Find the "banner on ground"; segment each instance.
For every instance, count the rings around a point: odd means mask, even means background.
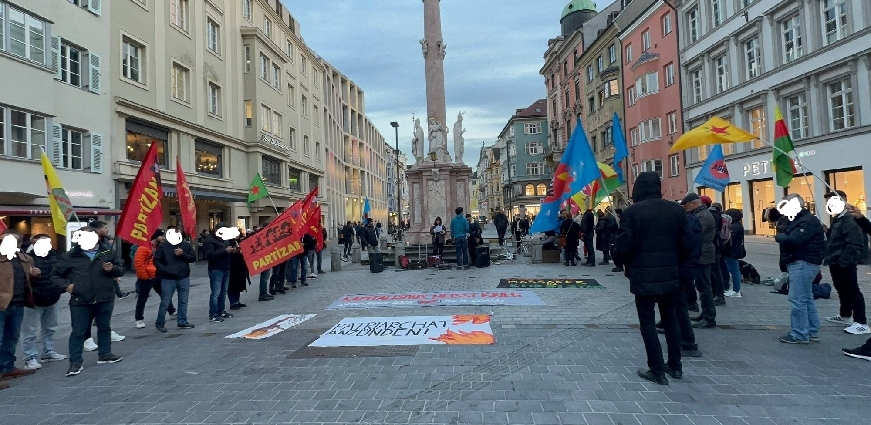
[[[371,294],[347,295],[334,302],[325,309],[329,310],[404,307],[449,306],[465,305],[486,306],[508,305],[515,306],[547,305],[534,291],[451,291],[447,292],[415,292],[392,294]]]
[[[284,314],[231,335],[224,337],[230,339],[242,338],[258,340],[270,337],[310,319],[316,316],[313,314],[296,315],[292,314]]]
[[[144,159],[128,194],[116,231],[118,237],[140,247],[151,248],[151,237],[155,230],[159,228],[163,220],[161,201],[163,194],[160,178],[160,167],[158,161],[157,143],[152,143]]]
[[[512,278],[510,279],[501,279],[498,288],[605,288],[601,285],[593,279],[534,279]]]
[[[432,345],[491,345],[496,343],[491,327],[489,315],[455,315],[449,316],[372,317],[345,318],[322,335],[309,346],[315,347],[362,346]]]
[[[303,199],[295,203],[265,227],[240,243],[241,250],[250,275],[255,275],[284,262],[302,252],[304,248],[301,243],[302,236],[305,234],[314,199],[317,195],[317,188]]]

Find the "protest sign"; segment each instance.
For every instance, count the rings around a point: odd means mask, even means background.
[[[309,346],[315,347],[362,346],[427,345],[495,345],[495,338],[490,327],[490,315],[455,315],[449,316],[372,317],[345,318],[322,335]]]

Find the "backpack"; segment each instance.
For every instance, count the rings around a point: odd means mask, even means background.
[[[405,255],[401,255],[399,258],[400,267],[403,269],[408,269],[409,267],[409,260],[407,256]]]
[[[135,258],[136,253],[139,247],[140,246],[133,244],[130,249],[129,256],[130,264],[134,264]]]
[[[785,295],[788,295],[789,287],[789,273],[784,272],[774,279],[773,284],[773,289],[772,293],[777,293]]]
[[[725,246],[729,244],[731,240],[731,231],[732,217],[726,214],[721,214],[721,227],[719,233],[721,244],[721,246]]]

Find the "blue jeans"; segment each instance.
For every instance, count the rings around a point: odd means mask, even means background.
[[[41,354],[46,354],[55,352],[54,336],[56,332],[58,324],[58,304],[47,307],[24,308],[24,317],[21,330],[22,348],[25,356],[25,360],[33,359],[38,360]],[[42,344],[42,351],[38,350],[36,341],[37,337],[37,325],[40,329],[40,337]]]
[[[0,311],[0,374],[10,372],[15,368],[14,364],[16,360],[15,353],[20,336],[21,327],[23,320],[25,306],[21,305],[14,305],[10,304],[5,311]]]
[[[71,328],[72,328],[69,340],[70,363],[82,363],[83,345],[91,328],[92,322],[96,322],[97,328],[97,336],[96,340],[98,347],[98,353],[100,357],[111,353],[111,319],[114,307],[114,301],[106,301],[93,304],[81,305],[70,305]]]
[[[259,282],[260,282],[259,287],[259,291],[260,295],[268,295],[270,277],[271,273],[271,269],[267,269],[260,273]]]
[[[299,274],[301,283],[305,283],[307,278],[306,269],[306,257],[302,255],[299,255],[294,257],[289,260],[289,266],[287,269],[286,279],[292,284],[295,285],[297,281],[298,272]]]
[[[467,237],[463,236],[459,236],[454,238],[455,247],[456,249],[457,261],[458,266],[466,266],[470,265],[469,261],[468,248],[468,242]]]
[[[162,328],[165,324],[165,316],[171,304],[174,293],[178,291],[177,321],[177,325],[183,325],[188,323],[187,318],[187,311],[190,289],[190,278],[177,280],[163,279],[161,282],[162,291],[161,296],[161,301],[155,325]]]
[[[210,270],[209,273],[211,293],[210,295],[209,310],[209,315],[210,319],[220,315],[225,312],[226,303],[229,278],[229,270]]]
[[[741,274],[739,263],[737,258],[727,257],[722,257],[725,262],[727,270],[731,276],[732,282],[732,290],[735,292],[740,292],[741,288],[742,275]]]
[[[789,276],[789,289],[788,296],[792,308],[790,317],[792,329],[790,335],[799,340],[806,341],[811,337],[818,336],[820,323],[817,310],[812,292],[812,283],[820,270],[820,265],[813,264],[803,261],[797,261],[786,265]]]

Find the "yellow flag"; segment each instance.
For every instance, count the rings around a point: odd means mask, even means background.
[[[43,151],[41,155],[41,161],[46,184],[53,224],[56,233],[62,235],[66,236],[66,225],[74,213],[72,204],[63,187],[57,175],[55,170],[45,152]]]
[[[700,126],[684,134],[675,142],[669,151],[674,152],[698,146],[731,143],[737,143],[750,141],[758,138],[754,135],[749,133],[735,126],[729,122],[719,117],[713,117]]]

